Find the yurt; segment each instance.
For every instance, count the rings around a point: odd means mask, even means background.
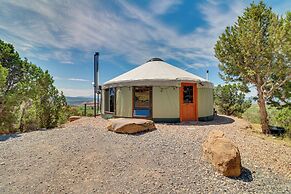
[[[207,80],[181,69],[167,63],[159,58],[152,58],[144,64],[115,78],[104,83],[102,90],[102,105],[101,109],[103,115],[110,115],[114,117],[135,118],[144,118],[151,119],[156,122],[172,122],[195,121],[199,120],[204,121],[213,120],[213,84]]]

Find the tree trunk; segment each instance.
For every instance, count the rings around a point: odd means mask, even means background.
[[[23,131],[24,127],[23,119],[25,112],[25,107],[23,107],[20,115],[19,128],[19,130]]]
[[[270,130],[268,124],[268,117],[266,107],[265,101],[264,97],[263,92],[260,86],[257,86],[258,95],[259,99],[258,97],[258,102],[260,113],[260,117],[261,123],[262,133],[267,134],[271,133],[270,132]]]

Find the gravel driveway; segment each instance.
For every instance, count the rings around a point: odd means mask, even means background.
[[[244,129],[247,125],[244,121],[234,118],[218,116],[214,121],[205,123],[167,124],[156,124],[157,130],[136,135],[115,134],[106,130],[107,121],[101,118],[85,118],[68,124],[63,128],[4,136],[0,136],[0,193],[210,193],[291,193],[291,148],[286,146],[268,141],[252,135]],[[243,173],[240,178],[234,179],[224,177],[214,171],[210,165],[201,158],[201,145],[209,131],[214,129],[221,129],[234,142],[238,145],[242,157]]]

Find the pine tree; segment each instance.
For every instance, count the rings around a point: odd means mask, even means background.
[[[266,134],[270,132],[268,125],[268,117],[266,109],[266,102],[274,98],[277,91],[286,86],[290,81],[291,70],[290,65],[290,52],[291,48],[290,37],[290,20],[279,17],[269,8],[262,2],[258,4],[252,3],[238,19],[233,26],[227,27],[224,33],[219,38],[215,46],[215,55],[220,62],[219,67],[222,72],[221,77],[226,81],[231,81],[240,82],[245,85],[250,84],[256,87],[258,95],[258,104],[260,109],[260,113],[262,132]]]
[[[251,105],[251,101],[245,99],[245,93],[241,90],[242,86],[238,84],[228,84],[224,85],[219,85],[215,87],[214,91],[214,95],[215,99],[214,101],[217,108],[220,113],[227,115],[241,116]]]

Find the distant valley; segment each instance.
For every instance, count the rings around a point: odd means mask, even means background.
[[[66,96],[66,98],[68,105],[75,106],[81,105],[82,104],[86,102],[93,102],[93,98],[91,97],[72,97]]]

